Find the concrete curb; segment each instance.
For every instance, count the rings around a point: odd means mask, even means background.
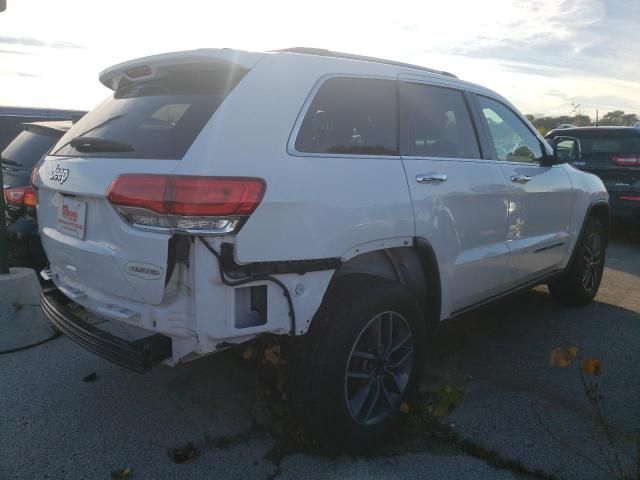
[[[0,351],[11,350],[42,341],[50,337],[54,332],[50,323],[46,318],[41,310],[39,297],[41,288],[34,270],[26,268],[11,268],[9,274],[0,275]]]

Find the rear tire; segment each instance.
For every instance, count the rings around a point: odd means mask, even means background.
[[[399,407],[415,394],[423,368],[425,353],[426,325],[417,299],[408,289],[396,282],[364,275],[348,275],[337,280],[329,290],[306,336],[300,339],[290,385],[291,405],[296,418],[309,438],[328,450],[362,453],[388,440],[393,431],[400,427],[405,417]]]
[[[584,305],[592,301],[598,291],[602,278],[604,266],[606,249],[606,228],[594,217],[590,217],[578,243],[572,260],[566,272],[559,278],[548,285],[551,295],[560,302],[572,305]]]

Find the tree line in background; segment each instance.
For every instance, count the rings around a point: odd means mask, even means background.
[[[549,116],[537,116],[530,114],[525,115],[529,120],[538,130],[543,135],[563,124],[570,124],[576,126],[594,126],[597,122],[588,115],[578,113],[571,115]],[[615,110],[605,114],[598,119],[598,126],[632,126],[640,120],[637,114],[633,113],[626,113],[621,110]]]

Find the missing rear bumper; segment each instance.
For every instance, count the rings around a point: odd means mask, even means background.
[[[41,294],[41,306],[46,316],[61,332],[86,349],[114,363],[139,373],[143,373],[170,356],[172,352],[172,343],[170,338],[159,334],[153,335],[133,341],[126,340],[98,328],[75,315],[68,307],[68,300],[57,288],[46,288]]]

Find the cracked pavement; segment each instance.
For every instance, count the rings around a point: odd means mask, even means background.
[[[255,370],[243,364],[234,352],[226,352],[175,368],[160,367],[142,376],[120,368],[80,348],[67,338],[60,338],[29,350],[0,356],[0,479],[64,479],[109,478],[113,470],[131,467],[131,479],[154,479],[230,477],[237,478],[300,478],[424,478],[489,479],[531,478],[514,472],[496,469],[447,441],[432,439],[406,449],[401,437],[390,448],[370,457],[328,456],[316,451],[287,454],[278,467],[266,457],[276,442],[270,434],[254,425],[273,423]],[[544,286],[442,324],[431,359],[431,372],[423,379],[423,388],[458,382],[472,375],[463,404],[444,420],[451,424],[460,437],[533,469],[540,469],[564,479],[592,479],[607,478],[595,466],[556,443],[539,422],[596,463],[599,456],[590,432],[596,429],[576,370],[554,369],[549,366],[549,353],[554,347],[576,345],[584,355],[603,359],[603,372],[599,380],[613,429],[623,451],[632,450],[635,432],[640,429],[640,293],[640,237],[618,234],[609,248],[604,281],[595,303],[579,309],[554,304]],[[193,441],[200,455],[187,464],[173,464],[166,451]],[[81,379],[94,371],[98,378],[89,384]]]

